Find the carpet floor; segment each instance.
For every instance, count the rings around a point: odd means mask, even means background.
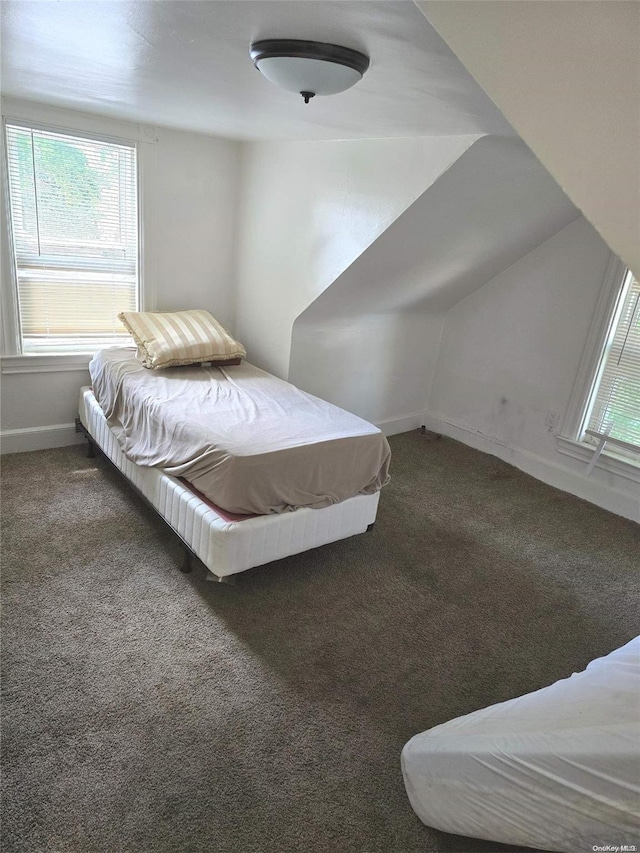
[[[172,536],[101,458],[86,459],[83,446],[6,456],[3,462],[3,803],[2,848],[5,853],[151,853],[173,851],[220,853],[416,853],[508,851],[511,847],[439,833],[420,824],[405,796],[399,762],[402,745],[414,734],[459,715],[547,685],[630,640],[637,632],[639,526],[545,485],[498,460],[450,440],[430,440],[416,431],[391,438],[393,482],[383,491],[376,527],[369,533],[246,572],[234,588],[205,583],[202,565],[186,576],[179,572],[180,550]]]

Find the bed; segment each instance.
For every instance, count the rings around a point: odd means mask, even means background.
[[[401,760],[407,794],[414,811],[425,824],[447,832],[552,851],[637,850],[640,843],[640,637],[589,664],[586,669],[539,691],[457,718],[413,737],[403,748]]]
[[[80,389],[79,422],[91,444],[97,446],[182,540],[187,553],[182,570],[188,570],[193,554],[207,567],[210,580],[226,580],[250,568],[366,531],[375,522],[380,490],[387,481],[390,453],[386,439],[376,427],[247,363],[225,366],[195,364],[158,371],[147,370],[136,356],[135,349],[121,347],[100,351],[90,363],[92,386]]]

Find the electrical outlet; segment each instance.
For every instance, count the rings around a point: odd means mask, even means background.
[[[548,410],[545,420],[545,424],[548,432],[552,433],[558,428],[560,417],[559,413]]]

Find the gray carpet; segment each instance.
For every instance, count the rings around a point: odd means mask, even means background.
[[[536,481],[500,461],[449,440],[432,441],[416,432],[393,437],[392,482],[383,492],[377,524],[372,532],[248,572],[232,588],[205,583],[201,565],[190,576],[179,573],[180,549],[165,528],[101,459],[88,460],[81,446],[3,458],[3,851],[92,853],[184,851],[215,853],[507,851],[498,844],[447,835],[422,826],[408,806],[399,769],[399,751],[410,736],[455,716],[542,687],[623,644],[636,634],[639,527]]]

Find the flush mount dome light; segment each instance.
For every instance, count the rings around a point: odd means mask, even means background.
[[[355,50],[337,45],[311,41],[284,39],[268,39],[255,42],[250,46],[250,55],[256,68],[269,80],[283,89],[301,94],[306,104],[314,95],[329,95],[341,92],[349,88],[359,81],[369,66],[369,57]]]

